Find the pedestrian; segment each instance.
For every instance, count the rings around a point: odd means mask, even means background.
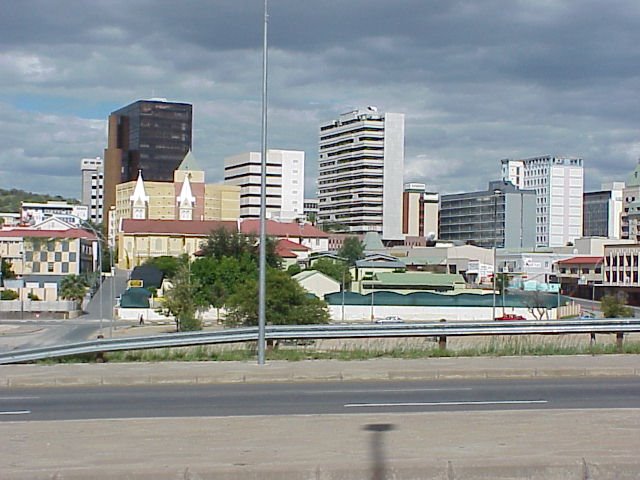
[[[142,325],[140,326],[144,325],[144,319],[142,313],[139,318],[139,325]]]

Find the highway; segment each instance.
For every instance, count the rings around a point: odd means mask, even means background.
[[[288,415],[371,414],[512,410],[609,409],[640,408],[640,380],[636,378],[603,378],[597,379],[498,380],[407,382],[348,382],[292,384],[235,384],[195,386],[137,386],[123,387],[0,389],[0,421],[79,420],[104,419],[186,417],[223,417]]]

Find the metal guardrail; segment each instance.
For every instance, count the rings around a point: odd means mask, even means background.
[[[615,334],[620,344],[624,334],[640,332],[640,319],[603,319],[552,321],[461,322],[451,323],[442,322],[432,323],[366,324],[287,326],[267,326],[265,336],[267,340],[367,338],[438,337],[442,346],[447,337],[511,335],[562,334]],[[249,327],[223,330],[211,332],[192,332],[142,337],[135,337],[112,339],[100,339],[76,343],[0,353],[0,364],[17,363],[76,355],[119,351],[232,343],[256,341],[258,337],[258,327]]]

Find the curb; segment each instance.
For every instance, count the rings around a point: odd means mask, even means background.
[[[391,369],[381,370],[372,369],[352,371],[346,366],[336,370],[305,371],[305,369],[285,368],[278,371],[256,371],[251,365],[240,371],[197,372],[193,373],[169,372],[165,373],[133,372],[128,368],[124,369],[116,365],[101,365],[99,370],[112,370],[108,372],[56,372],[46,371],[51,366],[36,366],[28,372],[1,371],[0,388],[57,387],[140,386],[159,385],[200,385],[242,383],[294,383],[317,382],[382,381],[479,380],[576,378],[621,377],[640,377],[640,368],[628,367],[564,368],[501,368],[466,370],[462,369],[414,370]],[[66,365],[57,365],[56,369],[65,370]],[[141,369],[149,370],[149,365],[143,365]],[[73,370],[74,365],[69,365],[69,370]],[[158,365],[159,370],[167,367]]]

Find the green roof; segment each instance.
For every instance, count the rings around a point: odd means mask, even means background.
[[[633,172],[630,174],[625,183],[627,187],[638,186],[640,186],[640,162],[635,168]]]
[[[195,158],[191,150],[189,150],[182,161],[177,170],[184,171],[203,171],[198,165]]]
[[[384,284],[407,286],[450,286],[457,284],[465,283],[464,277],[459,274],[442,274],[427,272],[409,272],[407,273],[378,273],[375,276],[379,283]]]
[[[122,294],[120,304],[121,308],[149,308],[150,304],[149,299],[151,295],[150,291],[144,288],[135,287],[128,289]]]

